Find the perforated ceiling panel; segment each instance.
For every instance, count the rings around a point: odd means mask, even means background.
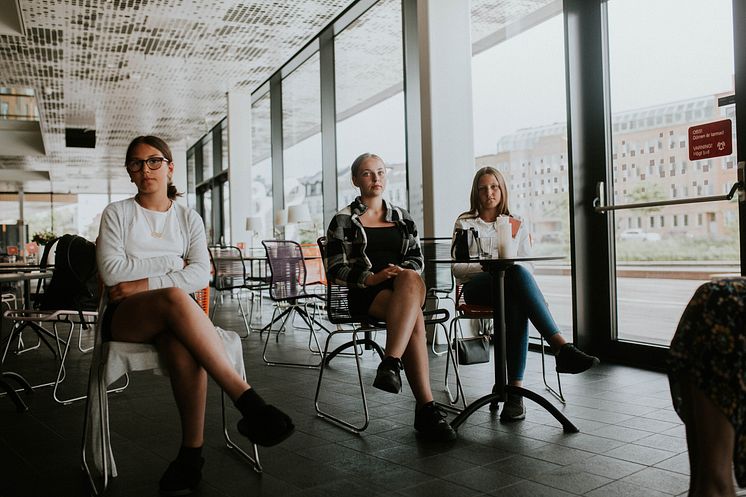
[[[37,95],[47,156],[26,157],[0,156],[0,168],[49,170],[52,191],[77,193],[130,192],[130,185],[122,166],[125,145],[137,134],[154,133],[172,142],[192,143],[226,114],[226,92],[233,88],[254,90],[347,6],[353,0],[267,0],[241,1],[197,0],[20,0],[25,26],[25,36],[0,36],[0,87],[33,87]],[[65,127],[96,129],[96,149],[65,148]],[[50,183],[26,183],[26,191],[50,191]],[[13,190],[11,185],[0,185],[0,190]]]

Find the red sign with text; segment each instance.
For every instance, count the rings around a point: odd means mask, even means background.
[[[688,128],[689,156],[689,160],[700,160],[729,155],[732,154],[732,124],[730,119],[726,119],[720,121],[694,126]]]

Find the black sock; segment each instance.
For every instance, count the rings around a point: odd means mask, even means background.
[[[251,413],[255,412],[267,404],[264,400],[253,388],[249,388],[235,401],[235,405],[244,417],[250,417]]]
[[[189,447],[181,446],[178,454],[176,459],[184,464],[189,467],[199,467],[201,462],[202,447]]]

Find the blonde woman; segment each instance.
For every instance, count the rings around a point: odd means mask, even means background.
[[[528,345],[528,321],[532,323],[550,345],[556,356],[556,370],[561,373],[580,373],[599,363],[597,358],[584,353],[565,340],[551,314],[529,267],[516,264],[507,269],[505,273],[506,347],[508,378],[510,385],[521,386],[525,370]],[[515,233],[513,243],[517,244],[517,256],[529,256],[531,249],[530,238],[525,224],[511,213],[508,202],[508,191],[502,173],[491,167],[483,167],[475,173],[470,196],[470,210],[458,216],[453,230],[475,228],[480,238],[496,237],[496,223],[499,216],[508,216]],[[466,303],[477,305],[493,305],[491,294],[491,276],[483,271],[479,263],[458,263],[453,265],[452,270],[457,282],[463,285],[462,290]],[[501,421],[515,421],[525,419],[526,410],[521,396],[509,394],[501,412]]]

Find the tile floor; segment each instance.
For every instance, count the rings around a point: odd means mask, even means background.
[[[526,421],[504,425],[484,407],[460,427],[458,441],[449,445],[420,442],[412,431],[414,401],[407,387],[397,396],[370,387],[378,360],[367,352],[363,361],[364,377],[372,421],[363,435],[351,434],[315,416],[313,401],[319,371],[265,366],[261,358],[263,339],[255,332],[243,341],[248,378],[262,395],[288,412],[296,422],[297,432],[280,446],[260,450],[264,473],[256,474],[224,446],[221,437],[219,390],[211,382],[207,410],[204,479],[196,495],[205,496],[466,496],[487,495],[511,497],[524,496],[656,497],[685,494],[688,486],[688,465],[683,426],[672,409],[664,374],[605,364],[580,376],[563,375],[563,388],[569,403],[564,407],[554,402],[580,429],[580,433],[567,435],[550,415],[529,401]],[[79,465],[84,401],[65,406],[54,403],[49,387],[38,389],[30,399],[31,410],[18,415],[9,400],[0,398],[1,496],[74,496],[90,494]],[[157,496],[157,480],[179,447],[179,422],[167,378],[136,372],[128,389],[110,397],[112,440],[120,471],[107,493],[112,496]],[[352,415],[358,407],[353,359],[341,356],[331,364],[324,401],[332,408]],[[38,350],[7,358],[6,369],[22,372],[32,383],[50,376],[53,362],[48,351]],[[273,357],[314,361],[314,357],[305,351],[309,332],[292,328],[276,344],[272,338],[268,353]],[[63,394],[73,395],[85,389],[90,357],[76,351],[71,356]],[[461,368],[469,400],[491,389],[491,363]],[[224,328],[244,331],[235,304],[229,301],[219,310],[215,321]],[[544,394],[539,353],[530,353],[525,386]],[[431,377],[436,399],[445,401],[442,385],[446,357],[431,356]],[[266,305],[261,320],[268,321],[272,309]]]

